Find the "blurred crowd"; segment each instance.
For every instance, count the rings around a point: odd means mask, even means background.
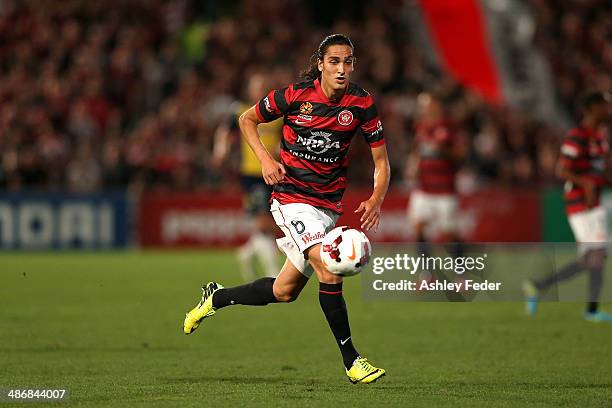
[[[135,192],[153,189],[194,190],[226,185],[236,180],[239,158],[234,156],[220,167],[212,163],[214,129],[231,114],[232,103],[244,97],[245,83],[251,72],[269,72],[269,89],[293,83],[324,36],[332,32],[349,33],[356,46],[357,63],[354,81],[374,93],[383,120],[395,185],[404,185],[404,169],[412,145],[416,94],[429,90],[443,96],[449,117],[455,125],[466,156],[460,178],[466,186],[493,183],[503,185],[531,185],[552,182],[561,130],[530,118],[527,113],[501,106],[488,106],[479,96],[460,87],[437,68],[429,65],[404,28],[405,1],[363,2],[341,14],[321,20],[319,11],[325,11],[326,3],[273,0],[214,1],[110,0],[101,3],[76,0],[53,2],[6,0],[0,3],[0,189],[67,189],[80,192],[127,187]],[[550,62],[558,90],[559,101],[570,116],[575,118],[577,96],[586,88],[612,89],[612,13],[603,0],[576,1],[530,0],[538,22],[537,41]],[[351,166],[350,183],[371,183],[371,167]],[[365,143],[354,143],[351,155],[368,154]]]

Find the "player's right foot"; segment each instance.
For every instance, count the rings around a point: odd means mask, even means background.
[[[525,296],[525,301],[526,301],[525,305],[526,309],[525,309],[527,314],[532,316],[536,314],[538,309],[539,295],[538,290],[534,283],[529,280],[523,282],[522,288]]]
[[[597,312],[588,312],[584,314],[584,318],[586,321],[595,322],[607,322],[612,323],[612,313],[602,312],[604,311],[599,311]]]
[[[346,373],[350,380],[353,384],[360,383],[370,383],[374,382],[385,375],[387,373],[384,369],[375,367],[368,362],[366,358],[358,357],[353,363],[350,369],[346,370]]]
[[[215,282],[210,282],[204,287],[202,287],[203,294],[199,303],[190,311],[186,315],[184,322],[183,329],[185,334],[190,334],[196,329],[197,329],[203,319],[211,316],[215,314],[215,309],[213,308],[212,299],[213,294],[218,290],[223,288],[223,286]]]

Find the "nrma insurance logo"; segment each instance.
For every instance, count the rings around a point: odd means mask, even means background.
[[[331,139],[332,133],[321,131],[314,131],[314,130],[310,132],[312,137],[306,138],[299,135],[298,136],[297,142],[305,147],[309,151],[316,154],[321,154],[326,152],[331,149],[340,149],[340,141],[332,141]]]

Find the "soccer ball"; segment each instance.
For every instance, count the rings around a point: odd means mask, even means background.
[[[320,251],[320,255],[324,265],[331,273],[341,276],[352,276],[358,274],[369,262],[371,251],[371,245],[369,240],[364,233],[356,229],[352,229],[346,226],[333,228],[323,239]]]

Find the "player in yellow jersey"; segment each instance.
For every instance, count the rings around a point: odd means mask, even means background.
[[[240,137],[241,155],[240,175],[244,206],[247,213],[253,220],[253,229],[249,239],[238,251],[243,277],[247,282],[255,278],[255,259],[258,258],[267,276],[274,277],[278,274],[278,251],[275,240],[274,232],[277,227],[269,212],[271,189],[262,178],[262,169],[258,159],[244,139]],[[213,154],[213,163],[217,166],[221,166],[228,156],[231,149],[232,134],[240,131],[238,127],[238,118],[259,100],[260,96],[265,93],[268,86],[266,79],[262,74],[254,73],[248,78],[246,91],[248,100],[244,102],[236,102],[230,120],[220,125],[216,130]],[[263,123],[258,126],[258,131],[267,150],[271,152],[278,152],[282,128],[282,118],[269,123]]]

